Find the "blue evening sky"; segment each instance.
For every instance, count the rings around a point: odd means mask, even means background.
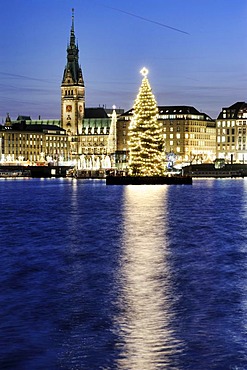
[[[60,86],[66,59],[66,49],[71,27],[71,8],[75,7],[75,33],[79,44],[80,60],[86,86],[86,107],[105,105],[109,109],[113,104],[126,110],[130,109],[138,92],[141,81],[140,69],[145,66],[150,70],[149,79],[158,104],[163,105],[191,105],[215,119],[222,107],[231,105],[237,101],[247,101],[247,0],[48,0],[2,0],[0,6],[1,53],[0,58],[0,115],[1,123],[8,111],[13,120],[20,114],[29,115],[35,120],[40,114],[42,118],[60,118]]]

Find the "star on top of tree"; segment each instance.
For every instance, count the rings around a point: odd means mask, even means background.
[[[143,67],[140,72],[145,78],[147,76],[149,72],[147,68],[145,67]]]

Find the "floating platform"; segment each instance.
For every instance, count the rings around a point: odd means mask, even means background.
[[[192,177],[190,176],[135,176],[117,176],[109,175],[107,176],[106,177],[106,185],[191,185],[192,183]]]
[[[215,168],[215,166],[212,162],[211,164],[194,164],[187,166],[183,168],[184,175],[186,175],[190,176],[194,178],[236,178],[247,177],[247,164],[226,164],[221,168]]]

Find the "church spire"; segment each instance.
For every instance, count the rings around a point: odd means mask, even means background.
[[[81,67],[79,64],[79,50],[78,46],[76,42],[74,22],[74,9],[72,9],[72,20],[70,32],[70,40],[67,46],[67,62],[65,66],[61,86],[61,124],[63,128],[67,130],[68,134],[73,135],[79,135],[82,131],[82,120],[84,116],[85,94],[85,89],[82,71]]]
[[[70,47],[75,46],[75,40],[74,25],[74,8],[72,8],[72,22],[70,36]]]
[[[72,78],[72,83],[76,84],[80,84],[84,85],[83,77],[81,68],[79,64],[79,49],[77,44],[76,46],[76,40],[74,26],[74,8],[72,8],[72,21],[70,33],[70,42],[68,46],[67,47],[67,63],[64,71],[63,82],[64,84],[66,81],[66,76],[68,80]]]

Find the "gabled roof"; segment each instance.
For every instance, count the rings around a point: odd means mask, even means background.
[[[231,106],[222,108],[222,110],[219,115],[217,119],[225,119],[229,118],[236,119],[241,118],[242,114],[243,113],[247,113],[247,103],[245,102],[237,102],[232,105]]]
[[[31,117],[30,116],[26,116],[20,115],[17,117],[17,121],[24,121],[31,120]]]
[[[192,106],[158,106],[159,112],[159,114],[191,114],[198,115],[202,114],[197,109]]]
[[[244,102],[237,102],[235,103],[228,108],[225,109],[232,109],[230,110],[237,109],[235,110],[239,109],[238,110],[242,108],[245,104],[246,107],[246,103]]]
[[[100,107],[96,107],[98,108],[85,108],[85,113],[84,117],[85,119],[96,118],[109,118],[104,108]]]
[[[122,117],[128,116],[132,116],[133,114],[134,109],[133,108],[125,112],[120,115],[120,119]]]

